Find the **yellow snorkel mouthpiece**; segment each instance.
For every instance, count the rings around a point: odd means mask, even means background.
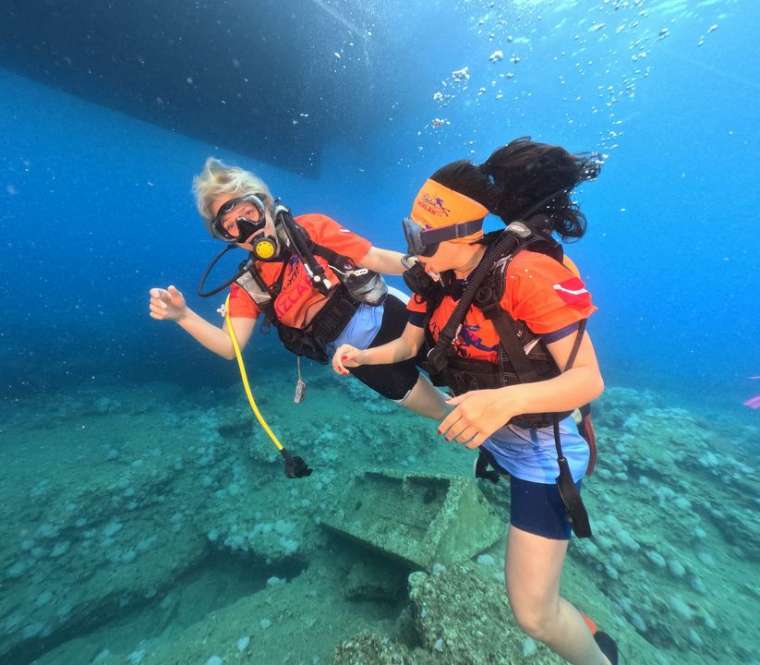
[[[233,347],[245,393],[252,411],[260,425],[285,460],[285,472],[287,477],[292,478],[304,477],[311,474],[312,470],[301,457],[292,455],[285,448],[274,433],[262,415],[254,399],[240,348],[229,314],[229,294],[225,302],[224,309],[225,325]]]

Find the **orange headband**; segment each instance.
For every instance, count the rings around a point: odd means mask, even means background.
[[[488,215],[489,211],[486,207],[474,200],[429,178],[420,189],[414,201],[410,215],[413,221],[427,230],[445,227],[481,219]],[[452,240],[450,242],[469,243],[483,235],[482,229],[472,234]]]

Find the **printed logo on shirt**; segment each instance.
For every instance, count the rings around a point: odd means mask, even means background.
[[[487,360],[495,363],[497,359],[497,350],[499,346],[499,338],[494,328],[484,321],[483,324],[473,323],[463,324],[457,334],[452,345],[454,350],[459,357],[464,358]],[[430,331],[435,341],[439,339],[442,327],[448,319],[448,314],[440,318],[434,315],[429,323]]]
[[[481,329],[479,325],[462,325],[459,334],[464,345],[473,347],[485,352],[494,352],[498,347],[498,343],[491,345],[485,343],[480,334]]]
[[[301,305],[305,295],[311,292],[313,288],[302,262],[295,256],[290,258],[286,268],[281,291],[274,301],[275,311],[278,317],[281,318],[287,314],[294,306]]]

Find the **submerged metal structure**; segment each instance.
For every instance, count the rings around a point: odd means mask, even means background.
[[[405,473],[386,469],[367,471],[356,475],[335,504],[334,511],[321,521],[324,527],[389,559],[395,560],[410,568],[432,569],[434,563],[450,564],[464,562],[493,545],[503,534],[503,524],[490,506],[474,479],[434,474]]]
[[[339,134],[355,143],[384,115],[398,80],[372,65],[375,60],[389,61],[389,42],[373,22],[368,4],[337,0],[65,0],[5,0],[0,23],[0,67],[143,120],[308,175],[317,175],[322,145]]]

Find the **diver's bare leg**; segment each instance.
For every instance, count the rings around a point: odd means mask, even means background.
[[[426,377],[420,375],[414,387],[409,391],[405,397],[397,401],[398,404],[420,415],[437,420],[443,420],[451,408],[445,403],[446,397],[443,393],[435,388]]]
[[[532,637],[544,643],[556,653],[574,665],[610,665],[609,661],[600,650],[579,611],[559,595],[560,577],[569,541],[545,538],[511,526],[509,530],[505,570],[508,595],[516,620],[522,629]]]

